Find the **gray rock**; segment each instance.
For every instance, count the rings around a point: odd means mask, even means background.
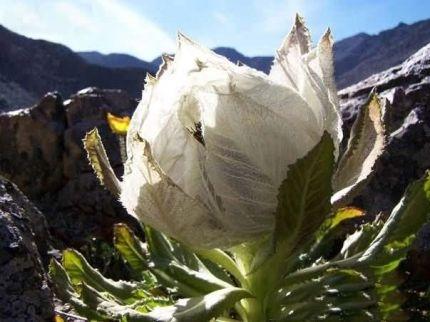
[[[37,105],[27,109],[0,113],[0,172],[19,186],[28,197],[32,199],[46,216],[51,231],[57,242],[56,247],[61,248],[65,245],[79,248],[93,238],[99,238],[111,241],[113,224],[120,221],[129,223],[133,220],[114,197],[100,185],[88,163],[82,142],[85,133],[96,126],[99,130],[117,175],[122,176],[122,165],[118,137],[111,132],[106,121],[107,111],[117,115],[131,115],[138,103],[121,90],[100,90],[96,88],[88,88],[80,91],[64,102],[58,94],[54,93],[47,94]]]
[[[20,192],[14,184],[0,177],[0,301],[0,320],[13,322],[42,321],[52,320],[54,312],[53,298],[43,266],[40,254],[47,254],[49,246],[49,235],[44,217],[34,205]]]
[[[375,166],[375,173],[369,184],[360,195],[353,201],[353,205],[365,209],[371,218],[381,211],[387,216],[401,198],[408,184],[422,176],[430,166],[430,43],[401,64],[386,71],[372,76],[365,80],[345,89],[340,92],[343,117],[345,121],[345,130],[350,127],[360,107],[373,87],[376,87],[381,96],[386,97],[390,103],[386,108],[387,130],[389,134],[388,142],[385,151]],[[406,261],[402,262],[402,270],[408,272],[403,287],[409,302],[424,309],[429,307],[429,303],[417,295],[425,291],[430,287],[430,224],[426,224],[419,233]],[[425,321],[429,318],[423,318],[418,311],[410,310],[413,321]]]
[[[355,204],[368,210],[373,215],[380,211],[388,213],[400,199],[408,184],[423,175],[425,170],[430,168],[430,44],[420,50],[400,65],[396,66],[345,89],[339,92],[344,122],[345,133],[348,133],[357,112],[364,102],[371,90],[375,87],[381,96],[387,98],[390,103],[386,108],[386,125],[389,136],[387,147],[376,167],[375,173],[370,183],[362,194],[355,200]]]
[[[62,164],[63,142],[63,134],[65,127],[65,113],[62,107],[62,98],[57,94],[51,93],[44,96],[38,105],[33,107],[4,113],[0,113],[0,172],[5,174],[28,195],[34,197],[39,197],[49,192],[59,189],[63,182]]]

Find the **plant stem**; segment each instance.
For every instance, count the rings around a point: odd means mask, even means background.
[[[265,247],[264,242],[249,244],[244,244],[239,247],[232,250],[237,266],[247,281],[241,285],[245,288],[255,297],[244,299],[240,302],[245,312],[246,318],[244,321],[249,322],[266,322],[267,320],[266,312],[268,299],[282,279],[281,268],[283,266],[284,260],[281,256],[268,256],[267,259],[256,268],[253,264],[256,252],[261,251],[261,247]]]
[[[216,319],[215,322],[238,322],[240,321],[233,319],[224,317],[220,317]]]
[[[219,249],[213,249],[211,250],[195,250],[195,252],[204,257],[219,265],[225,269],[235,277],[238,282],[243,286],[241,287],[247,287],[247,281],[241,272],[232,258],[227,254]]]
[[[249,322],[248,320],[247,313],[244,308],[242,304],[239,302],[237,302],[234,307],[237,313],[240,317],[242,322]]]
[[[265,322],[266,320],[263,310],[262,305],[261,299],[255,298],[251,298],[249,299],[245,299],[241,301],[242,305],[245,309],[247,318],[247,322]]]

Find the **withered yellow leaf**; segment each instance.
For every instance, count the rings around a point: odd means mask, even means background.
[[[127,132],[130,122],[130,118],[129,116],[119,117],[121,116],[116,116],[108,112],[106,118],[107,116],[107,121],[109,126],[112,131],[113,132],[120,135],[125,135]]]

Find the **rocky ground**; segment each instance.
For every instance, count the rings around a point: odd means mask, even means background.
[[[110,238],[111,225],[117,221],[129,218],[115,199],[100,186],[87,161],[82,145],[82,139],[87,131],[95,127],[99,129],[112,164],[120,177],[122,167],[118,138],[110,131],[106,122],[106,113],[110,112],[116,115],[130,115],[138,103],[120,90],[101,90],[90,88],[81,91],[64,101],[57,93],[50,93],[43,97],[39,104],[31,108],[0,114],[0,172],[17,185],[27,196],[31,198],[46,216],[53,236],[60,242],[66,242],[68,246],[79,247],[91,237]]]
[[[372,88],[376,88],[381,97],[387,98],[390,104],[386,107],[386,126],[389,137],[385,152],[376,167],[376,172],[369,186],[356,201],[357,205],[364,206],[373,214],[379,211],[389,211],[400,198],[409,182],[421,176],[425,170],[430,168],[430,43],[408,59],[402,64],[375,75],[339,92],[342,108],[345,131],[348,132],[354,119],[358,109],[366,99]]]
[[[53,295],[48,285],[47,277],[45,272],[41,254],[47,254],[50,249],[50,240],[45,219],[41,212],[19,191],[15,185],[0,176],[0,265],[1,269],[0,280],[0,294],[8,296],[0,296],[0,320],[13,322],[18,321],[46,321],[52,318],[54,309],[53,300]]]
[[[375,87],[380,95],[388,99],[389,103],[386,108],[386,125],[389,136],[385,151],[375,167],[375,172],[368,186],[354,201],[355,205],[368,211],[369,216],[373,217],[381,211],[387,215],[399,200],[409,183],[423,175],[430,167],[430,45],[429,44],[407,59],[404,63],[372,76],[365,80],[347,88],[339,92],[342,108],[345,130],[349,129],[359,108],[365,100],[370,91]],[[404,264],[403,269],[409,273],[408,286],[416,289],[427,290],[430,283],[430,225],[426,225],[421,231],[413,248],[409,253],[408,259]],[[424,302],[424,306],[428,310],[430,305]],[[423,321],[417,319],[413,321]]]
[[[0,114],[0,173],[13,182],[32,200],[33,204],[22,198],[16,187],[4,179],[0,179],[0,188],[9,186],[9,190],[0,189],[0,207],[2,202],[11,209],[21,207],[20,213],[10,215],[6,212],[4,219],[2,211],[9,211],[0,208],[0,218],[6,224],[0,227],[7,230],[1,233],[14,232],[13,236],[3,239],[5,252],[0,252],[0,266],[3,270],[21,260],[22,255],[26,261],[33,261],[32,267],[26,262],[15,268],[27,271],[22,278],[26,280],[19,279],[14,289],[8,284],[3,287],[3,281],[0,281],[0,294],[16,294],[19,301],[21,288],[40,289],[46,278],[40,279],[51,255],[56,255],[55,250],[71,247],[79,249],[99,267],[103,261],[112,260],[111,256],[112,226],[118,222],[125,222],[138,229],[136,222],[126,214],[121,205],[100,185],[88,163],[82,144],[85,133],[95,127],[99,129],[112,164],[118,176],[122,174],[122,164],[118,139],[110,130],[106,122],[106,114],[109,112],[119,116],[130,115],[138,103],[121,90],[101,90],[94,88],[88,88],[77,93],[67,100],[63,100],[57,93],[48,93],[33,107]],[[19,307],[27,311],[25,304],[17,302],[15,306],[7,305],[0,301],[0,317],[15,316],[14,321],[30,321],[45,320],[46,312],[35,311],[31,318],[22,318],[13,311]],[[32,248],[32,241],[35,237],[46,241],[50,239],[49,247],[53,249],[49,254],[47,244],[38,250]],[[22,237],[25,242],[20,246],[15,256],[9,255],[9,246]],[[24,230],[16,220],[17,215],[31,219]],[[40,217],[50,224],[44,226],[34,220]],[[121,274],[121,269],[112,268],[113,273]],[[4,275],[4,283],[13,277]],[[39,279],[32,282],[27,275]],[[46,227],[41,233],[41,226]]]
[[[121,160],[118,137],[110,132],[106,122],[106,112],[118,115],[130,115],[138,103],[122,91],[90,88],[79,92],[65,101],[56,93],[47,94],[37,105],[29,108],[0,114],[0,173],[18,186],[33,204],[11,183],[5,179],[0,179],[0,266],[3,273],[0,279],[0,294],[13,294],[9,299],[0,299],[0,321],[7,314],[16,317],[14,321],[42,321],[53,312],[52,295],[49,289],[44,271],[51,249],[61,249],[67,246],[83,249],[93,247],[92,238],[110,242],[113,223],[120,222],[136,225],[113,197],[99,185],[88,164],[82,148],[82,139],[85,133],[94,127],[98,127],[117,175],[121,175]],[[390,101],[386,111],[389,141],[368,188],[354,200],[354,205],[367,209],[370,218],[381,210],[387,213],[399,199],[409,182],[421,176],[430,166],[430,70],[430,44],[400,65],[375,75],[340,92],[345,129],[349,129],[359,108],[373,87],[377,87],[378,92]],[[406,268],[423,280],[430,279],[430,229],[424,229],[409,257]]]

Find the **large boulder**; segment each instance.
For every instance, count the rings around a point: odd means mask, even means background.
[[[136,106],[137,102],[129,97],[123,90],[101,90],[94,88],[88,88],[77,93],[68,100],[64,101],[63,106],[65,110],[67,127],[64,132],[63,163],[63,174],[65,183],[55,194],[55,211],[61,213],[63,222],[56,225],[55,230],[62,240],[74,239],[76,243],[85,243],[88,238],[101,237],[110,241],[113,224],[119,221],[130,222],[131,218],[127,214],[121,204],[105,189],[101,186],[88,162],[83,146],[82,140],[87,132],[97,126],[113,167],[118,177],[122,176],[123,169],[122,164],[119,137],[111,132],[106,121],[107,112],[122,116],[131,116]],[[51,206],[47,204],[42,207],[47,208]],[[75,232],[79,232],[78,239]]]
[[[48,233],[44,216],[39,211],[13,184],[0,176],[0,299],[0,320],[13,322],[40,321],[49,321],[53,319],[54,311],[53,297],[48,284],[48,280],[43,266],[41,254],[48,254],[50,238]]]
[[[430,43],[400,65],[396,66],[345,89],[339,92],[344,122],[345,132],[349,132],[350,128],[358,110],[363,104],[372,89],[376,88],[381,97],[387,98],[389,102],[386,107],[386,126],[388,134],[388,142],[384,153],[375,168],[375,174],[364,192],[355,200],[355,204],[368,210],[372,215],[380,211],[389,212],[399,200],[410,182],[422,176],[425,170],[430,168]]]
[[[62,106],[62,99],[57,93],[51,93],[42,98],[39,104],[33,107],[0,114],[0,172],[5,174],[27,194],[33,197],[40,197],[45,194],[59,189],[63,183],[62,157],[63,151],[63,135],[65,128],[65,112]]]
[[[118,115],[131,115],[138,102],[130,97],[122,90],[100,90],[96,88],[86,88],[65,101],[56,93],[48,93],[36,106],[16,111],[0,113],[0,173],[17,184],[30,199],[35,202],[46,216],[52,234],[58,243],[57,247],[68,246],[81,247],[95,237],[111,241],[112,225],[120,221],[130,223],[133,219],[127,215],[118,201],[99,184],[88,163],[82,142],[85,133],[96,126],[99,130],[114,168],[118,176],[122,176],[122,167],[119,138],[110,131],[105,118],[108,112]]]
[[[400,65],[396,66],[345,89],[340,91],[340,95],[345,128],[348,130],[371,90],[375,87],[381,96],[387,98],[389,102],[385,109],[388,137],[388,141],[385,151],[375,166],[375,173],[369,184],[360,195],[353,201],[354,205],[367,210],[370,218],[382,211],[383,215],[387,216],[402,196],[408,184],[422,176],[430,166],[430,43]],[[420,307],[424,311],[428,311],[430,307],[428,300],[424,300],[420,294],[424,294],[430,288],[430,225],[426,224],[420,232],[408,256],[407,260],[402,263],[402,268],[406,273],[407,278],[403,287],[411,305]],[[422,317],[420,312],[411,310],[412,321],[427,321],[429,317]]]

